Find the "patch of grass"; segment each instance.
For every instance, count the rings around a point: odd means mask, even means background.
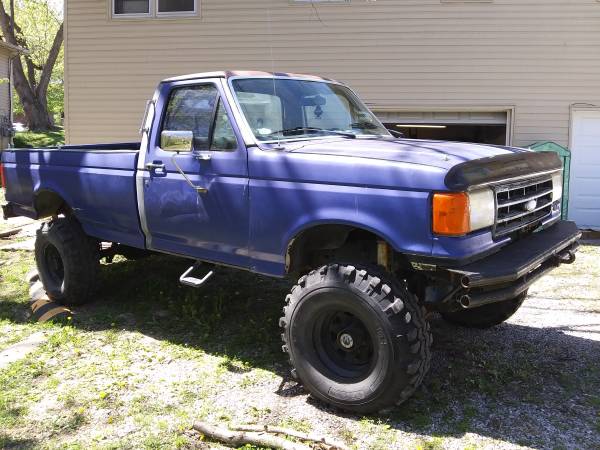
[[[301,432],[306,433],[310,433],[312,430],[312,426],[310,422],[306,420],[302,419],[296,419],[289,417],[280,422],[278,425],[285,428],[289,428]]]
[[[440,450],[444,448],[444,439],[440,437],[433,437],[435,438],[425,440],[425,439],[421,440],[416,446],[416,450]]]
[[[19,132],[15,134],[13,141],[16,148],[28,148],[51,147],[64,144],[64,130],[61,128],[56,130],[43,132],[37,132],[31,131]]]
[[[468,405],[464,407],[462,417],[457,423],[455,428],[461,433],[467,433],[471,427],[471,423],[472,419],[476,417],[477,411],[473,406]]]
[[[392,448],[397,441],[398,436],[394,431],[389,423],[385,421],[372,419],[364,417],[365,418],[360,419],[359,424],[362,434],[368,437],[368,448],[371,450],[382,450]]]
[[[38,379],[48,375],[48,369],[45,363],[32,356],[25,359],[15,362],[0,371],[0,428],[9,427],[23,423],[31,401],[35,399],[36,395],[30,388],[31,385],[39,382]]]

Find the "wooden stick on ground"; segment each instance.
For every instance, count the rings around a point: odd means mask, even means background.
[[[4,238],[9,237],[13,235],[17,234],[22,231],[22,227],[18,227],[13,229],[1,232],[0,233],[0,238]]]
[[[285,439],[267,434],[263,431],[259,433],[255,432],[234,431],[200,422],[195,422],[192,428],[212,439],[219,441],[228,445],[238,447],[247,444],[263,447],[267,447],[284,450],[310,450],[309,446],[289,441]]]
[[[275,434],[281,434],[297,438],[301,440],[306,441],[324,444],[326,446],[331,448],[331,450],[351,450],[344,444],[336,441],[327,437],[310,433],[311,434],[305,434],[301,432],[291,429],[266,425],[263,426],[259,425],[240,425],[231,427],[232,430],[250,432],[265,432]]]

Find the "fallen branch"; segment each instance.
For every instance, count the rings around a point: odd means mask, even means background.
[[[22,231],[22,227],[18,227],[18,228],[11,229],[6,231],[0,232],[0,238],[4,238],[9,237],[13,235],[15,235],[21,232]]]
[[[286,450],[310,450],[310,447],[281,438],[264,433],[252,432],[235,431],[211,425],[202,422],[198,422],[193,424],[193,429],[212,439],[219,441],[228,445],[238,447],[250,444],[255,446]]]
[[[350,450],[346,445],[321,435],[313,434],[307,434],[291,429],[279,427],[275,427],[266,425],[262,426],[258,425],[240,425],[231,427],[232,430],[248,432],[265,432],[275,434],[280,434],[290,436],[305,441],[323,444],[333,450]]]

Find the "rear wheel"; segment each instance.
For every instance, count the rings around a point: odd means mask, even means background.
[[[488,328],[502,323],[511,317],[521,306],[527,296],[527,291],[526,291],[514,298],[500,302],[486,305],[476,308],[447,313],[442,313],[442,317],[449,322],[465,327],[476,328]]]
[[[86,235],[78,222],[71,218],[58,218],[42,226],[36,236],[35,251],[36,262],[40,279],[49,298],[58,303],[69,305],[83,304],[91,298],[96,285],[99,268],[99,256],[97,243]]]
[[[389,279],[387,275],[376,269],[359,268],[349,265],[329,264],[302,277],[286,299],[287,303],[280,324],[283,328],[284,351],[288,352],[293,368],[292,372],[313,396],[342,409],[363,413],[376,411],[406,400],[421,383],[430,365],[431,334],[422,310],[415,297],[402,285]]]

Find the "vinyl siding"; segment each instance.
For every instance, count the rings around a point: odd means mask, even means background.
[[[66,128],[68,141],[72,143],[103,141],[135,140],[145,103],[159,80],[184,73],[231,69],[268,70],[310,73],[340,80],[351,85],[372,108],[384,111],[498,109],[515,109],[513,144],[526,145],[539,140],[552,140],[567,146],[569,138],[570,107],[574,104],[600,105],[600,5],[597,0],[494,0],[490,2],[443,2],[439,0],[353,0],[349,3],[314,4],[296,3],[290,0],[198,0],[200,12],[197,17],[170,19],[110,19],[110,0],[66,0]]]

